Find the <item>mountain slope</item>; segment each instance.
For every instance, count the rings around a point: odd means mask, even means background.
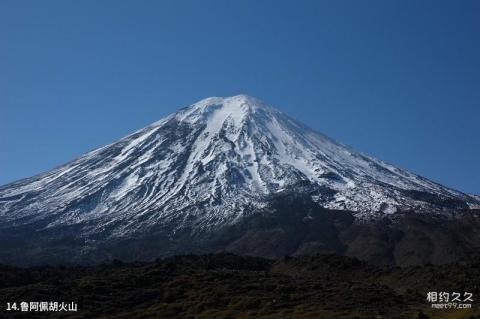
[[[5,230],[23,226],[35,231],[54,231],[71,228],[70,235],[87,243],[147,234],[155,229],[170,239],[187,232],[194,238],[208,235],[226,226],[232,225],[260,210],[268,210],[270,197],[276,194],[302,193],[321,207],[349,211],[359,220],[374,220],[403,211],[413,210],[425,213],[446,214],[480,205],[478,198],[453,190],[401,169],[354,151],[348,147],[312,130],[277,110],[252,97],[240,95],[226,98],[208,98],[183,109],[114,143],[90,152],[67,164],[40,175],[0,187],[0,227]]]

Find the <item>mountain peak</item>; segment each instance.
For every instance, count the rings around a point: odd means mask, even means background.
[[[178,120],[182,122],[193,123],[206,122],[221,127],[226,120],[232,122],[236,125],[240,125],[253,115],[258,113],[259,115],[274,114],[279,114],[280,112],[269,106],[260,100],[256,98],[243,94],[227,97],[209,97],[201,100],[183,109],[172,115]]]
[[[258,107],[266,107],[266,104],[262,101],[254,97],[250,96],[246,94],[238,94],[238,95],[223,97],[209,97],[201,100],[193,105],[200,105],[223,104],[227,104],[233,107],[241,107],[242,105],[246,105]]]

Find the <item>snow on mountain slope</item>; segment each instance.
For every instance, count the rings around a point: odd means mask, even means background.
[[[144,232],[154,225],[167,228],[173,233],[187,228],[194,232],[201,232],[234,222],[257,208],[266,206],[268,196],[280,192],[301,192],[306,184],[313,199],[324,207],[351,210],[360,218],[368,219],[402,210],[410,209],[440,212],[455,206],[479,205],[478,198],[447,188],[416,175],[360,153],[310,129],[297,121],[256,99],[245,95],[224,98],[214,97],[202,100],[116,142],[88,153],[71,162],[40,175],[0,187],[0,225],[14,225],[42,222],[45,228],[68,225],[79,225],[86,236],[108,230],[110,236],[122,236],[137,232]]]

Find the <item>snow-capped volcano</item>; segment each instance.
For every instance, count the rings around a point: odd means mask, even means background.
[[[157,224],[173,233],[188,229],[193,233],[209,231],[235,222],[258,208],[266,207],[268,196],[283,192],[306,192],[321,207],[353,211],[357,217],[370,219],[408,209],[440,212],[447,208],[466,208],[470,205],[478,205],[478,199],[435,183],[411,173],[357,152],[309,128],[279,111],[254,98],[244,95],[223,98],[213,97],[202,100],[171,115],[114,143],[90,152],[69,163],[37,176],[0,187],[0,226],[38,224],[44,229],[54,229],[61,226],[75,226],[79,228],[78,234],[87,238],[100,232],[107,232],[109,237],[120,237],[139,232],[145,232]]]

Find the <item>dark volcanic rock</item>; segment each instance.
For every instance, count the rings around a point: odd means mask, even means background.
[[[213,234],[195,234],[188,230],[179,231],[173,239],[164,229],[160,228],[145,235],[109,241],[99,246],[92,246],[69,237],[70,232],[52,234],[48,232],[34,231],[20,227],[7,233],[0,234],[0,247],[3,251],[1,262],[10,264],[34,265],[51,263],[56,264],[75,263],[90,264],[117,259],[130,262],[138,260],[150,261],[156,258],[172,256],[185,253],[205,254],[224,251],[242,255],[247,255],[275,259],[288,255],[296,256],[331,253],[355,257],[376,264],[404,266],[417,265],[428,263],[439,264],[451,262],[463,259],[467,260],[479,255],[480,249],[480,211],[475,210],[457,211],[449,217],[436,214],[421,214],[410,212],[399,213],[369,222],[357,220],[350,211],[324,209],[313,202],[308,197],[288,193],[277,195],[272,198],[267,210],[259,210],[234,224],[223,228]],[[25,240],[25,236],[30,236],[30,240]]]

